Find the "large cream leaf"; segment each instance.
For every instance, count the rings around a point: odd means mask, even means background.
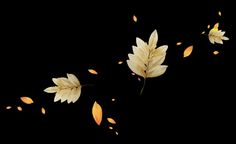
[[[75,75],[71,74],[67,74],[67,78],[63,77],[58,78],[54,78],[52,79],[56,86],[46,88],[44,91],[48,93],[56,93],[55,97],[54,98],[54,102],[61,100],[61,102],[63,102],[67,101],[69,103],[73,102],[72,103],[76,102],[79,98],[81,94],[81,89],[82,87],[79,81]]]
[[[158,39],[158,35],[156,30],[154,30],[151,34],[148,41],[148,44],[141,39],[140,38],[136,38],[136,42],[137,46],[133,46],[132,48],[133,50],[133,54],[128,54],[129,60],[127,60],[127,63],[130,69],[136,74],[143,77],[144,78],[152,77],[156,77],[162,75],[165,71],[167,67],[168,66],[162,66],[163,61],[164,62],[166,54],[166,51],[168,47],[167,45],[159,46],[161,47],[156,48],[156,46]]]
[[[92,114],[94,119],[98,126],[99,125],[100,125],[102,121],[102,114],[103,116],[102,107],[95,101],[92,108]]]

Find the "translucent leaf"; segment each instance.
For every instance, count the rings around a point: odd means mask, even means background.
[[[205,34],[205,31],[204,31],[200,34]]]
[[[219,53],[219,51],[214,51],[213,53],[214,55],[218,55]]]
[[[46,111],[44,107],[41,108],[41,113],[45,115],[46,113]]]
[[[103,116],[102,107],[95,101],[92,108],[92,114],[94,119],[98,126],[99,125],[100,125],[102,121],[102,114]]]
[[[17,107],[18,111],[22,111],[22,107],[20,106]]]
[[[118,132],[116,130],[115,134],[118,135]]]
[[[123,62],[124,61],[119,61],[118,64],[122,64]]]
[[[113,98],[112,100],[114,103],[115,99],[115,98]]]
[[[96,71],[93,69],[88,69],[88,71],[92,74],[97,75],[98,74],[97,71]]]
[[[108,122],[110,122],[112,124],[116,124],[116,121],[112,118],[107,118]]]
[[[7,106],[6,109],[11,109],[13,107],[11,106]]]
[[[133,21],[136,22],[137,22],[137,18],[134,14],[133,16]]]
[[[184,50],[183,56],[184,58],[189,56],[192,52],[193,49],[193,45],[192,45],[188,47]]]
[[[114,128],[110,126],[109,125],[109,129],[112,130]]]
[[[30,104],[34,103],[32,99],[29,97],[20,97],[21,101],[22,101],[26,104]]]
[[[218,13],[219,17],[220,16],[222,15],[220,10]]]
[[[177,42],[176,45],[178,46],[182,44],[182,42]]]
[[[134,72],[131,73],[134,77],[135,73]]]

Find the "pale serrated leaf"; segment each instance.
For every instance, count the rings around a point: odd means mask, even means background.
[[[148,68],[151,69],[153,68],[151,67],[157,67],[155,66],[160,65],[164,62],[165,58],[165,54],[163,55],[157,56],[152,58],[149,62]]]
[[[136,64],[140,67],[142,67],[140,68],[144,71],[146,68],[145,63],[143,63],[143,61],[138,57],[133,54],[128,54],[129,59],[131,62]]]
[[[80,84],[80,83],[77,77],[73,74],[67,74],[68,80],[75,86],[79,86]]]
[[[130,69],[135,73],[140,76],[145,77],[145,74],[143,70],[140,66],[135,63],[131,62],[133,61],[127,60],[127,63]]]
[[[73,95],[72,102],[74,103],[78,100],[81,94],[81,88],[83,87],[79,87],[75,89],[77,90],[74,92],[74,97]]]
[[[44,90],[44,92],[51,93],[55,93],[59,90],[57,86],[52,86],[54,87],[49,87]]]
[[[149,38],[148,44],[151,49],[157,48],[156,47],[156,46],[158,39],[158,35],[156,30],[154,30],[151,34]]]
[[[154,67],[153,68],[148,70],[147,72],[147,76],[148,78],[157,77],[165,73],[166,70],[168,66],[164,65],[156,65],[158,66]]]

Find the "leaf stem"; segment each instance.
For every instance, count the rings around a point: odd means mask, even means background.
[[[144,78],[143,85],[140,92],[140,95],[142,95],[144,88],[146,84],[146,78]]]

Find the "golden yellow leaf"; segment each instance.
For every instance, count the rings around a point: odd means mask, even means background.
[[[22,111],[22,107],[20,106],[17,107],[18,111]]]
[[[122,64],[123,62],[124,61],[119,61],[118,64]]]
[[[182,44],[182,42],[177,42],[176,45],[178,46]]]
[[[112,130],[114,128],[110,126],[109,125],[109,129]]]
[[[188,47],[184,50],[183,56],[184,58],[189,56],[192,52],[193,49],[193,45],[192,45]]]
[[[137,22],[137,18],[134,14],[133,16],[133,21],[136,22]]]
[[[217,29],[218,31],[219,23],[216,23],[213,28],[213,29]]]
[[[22,101],[26,104],[30,104],[34,103],[32,99],[29,97],[20,97],[21,101]]]
[[[116,124],[116,121],[112,118],[107,118],[108,122],[110,122],[112,124]]]
[[[112,100],[114,103],[115,99],[115,98],[113,98]]]
[[[7,106],[6,109],[11,109],[12,107],[11,106]]]
[[[218,55],[219,53],[219,51],[214,51],[213,53],[214,55]]]
[[[100,125],[102,121],[102,107],[95,101],[92,108],[92,114],[94,119],[98,126],[99,125]]]
[[[88,69],[88,71],[92,74],[97,75],[98,74],[97,71],[96,71],[93,69]]]
[[[221,16],[221,11],[220,12],[219,10],[218,15]]]
[[[206,27],[209,29],[210,28],[210,24]]]
[[[41,109],[42,114],[45,114],[46,112],[45,108],[43,106]]]
[[[204,31],[200,34],[205,34],[205,31]]]

